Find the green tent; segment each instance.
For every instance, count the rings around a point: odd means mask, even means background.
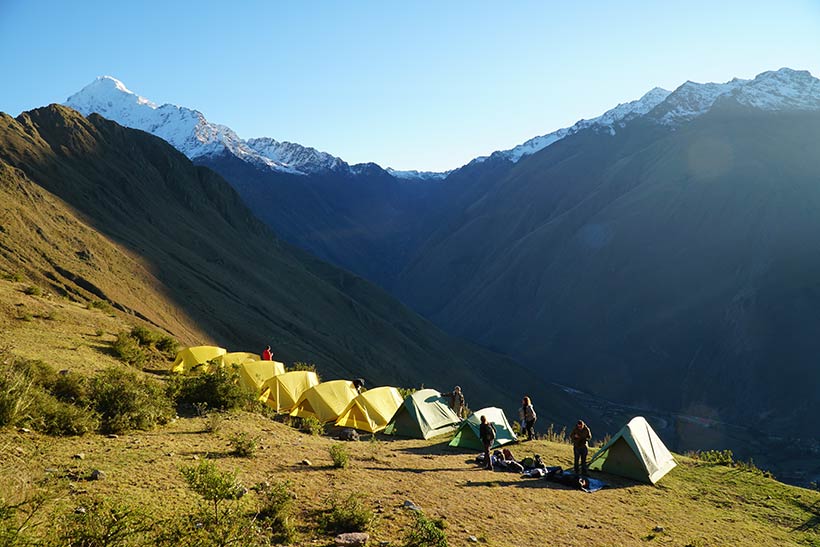
[[[518,440],[513,430],[502,409],[494,407],[488,407],[472,413],[462,424],[449,444],[454,447],[470,448],[477,450],[483,450],[483,445],[480,439],[480,417],[485,416],[488,422],[495,424],[496,436],[492,449]]]
[[[672,455],[646,420],[642,417],[635,417],[625,426],[603,447],[595,453],[590,462],[589,468],[603,471],[612,474],[654,484],[677,465]]]
[[[384,432],[388,434],[406,437],[425,439],[452,432],[459,425],[460,420],[444,400],[438,391],[431,389],[424,389],[415,392],[406,398],[391,419]]]

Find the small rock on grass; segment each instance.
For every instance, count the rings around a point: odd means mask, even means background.
[[[312,465],[309,459],[303,459],[300,463],[301,465],[310,466]]]
[[[350,547],[365,546],[369,540],[369,533],[355,532],[353,533],[345,533],[337,535],[334,540],[336,546],[343,547]]]
[[[475,536],[471,535],[466,539],[470,542],[474,543],[478,543],[479,539]]]
[[[104,480],[106,476],[104,472],[102,470],[96,469],[91,472],[90,476],[90,480]]]
[[[83,453],[77,453],[72,456],[73,459],[84,460],[85,458],[85,454]]]
[[[415,503],[410,500],[406,500],[403,504],[403,508],[409,509],[415,511],[421,511],[421,508],[415,504]]]

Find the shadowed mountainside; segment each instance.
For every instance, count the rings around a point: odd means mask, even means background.
[[[446,335],[368,282],[318,260],[276,238],[249,212],[233,189],[211,170],[196,166],[165,142],[142,131],[126,129],[95,114],[86,119],[67,107],[54,105],[21,114],[17,119],[0,114],[0,187],[5,205],[0,225],[0,265],[9,272],[19,271],[61,293],[82,300],[103,299],[177,335],[185,343],[215,342],[233,349],[253,349],[271,343],[280,359],[314,361],[328,377],[364,376],[370,384],[427,385],[445,389],[460,382],[473,405],[516,403],[524,384],[539,398],[544,415],[569,421],[574,408],[554,386],[521,381],[526,374],[512,361]]]
[[[820,350],[820,254],[816,236],[820,231],[820,153],[820,113],[763,112],[725,101],[704,116],[674,130],[642,120],[627,124],[614,135],[584,130],[508,167],[506,174],[456,173],[446,181],[461,201],[398,279],[398,296],[445,329],[514,356],[546,376],[609,398],[741,423],[780,434],[816,437],[820,432],[816,417],[820,411],[820,373],[814,357]]]

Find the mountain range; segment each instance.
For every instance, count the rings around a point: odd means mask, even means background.
[[[369,385],[435,386],[444,391],[460,383],[472,405],[515,405],[520,397],[519,379],[528,373],[510,359],[448,336],[369,282],[319,260],[279,239],[249,211],[233,188],[212,170],[197,166],[163,140],[144,132],[125,128],[98,115],[83,116],[68,107],[53,105],[23,113],[16,118],[0,113],[0,194],[5,205],[0,222],[0,268],[8,275],[20,275],[58,295],[82,302],[101,300],[143,322],[174,334],[184,344],[216,343],[234,350],[256,351],[271,343],[279,360],[313,362],[326,379],[364,377]],[[533,380],[529,388],[540,394],[545,414],[566,421],[572,404],[555,386]]]
[[[229,129],[208,124],[200,113],[179,107],[157,107],[110,78],[99,79],[66,102],[84,113],[96,112],[163,136],[195,161],[224,175],[256,215],[286,241],[375,282],[449,332],[517,358],[537,374],[613,400],[739,423],[777,434],[818,436],[819,378],[813,359],[820,320],[815,313],[818,221],[817,150],[820,134],[820,82],[807,72],[786,68],[724,83],[684,83],[672,92],[657,88],[602,115],[475,160],[446,174],[427,174],[412,182],[374,164],[348,165],[338,158],[270,139],[241,140]],[[184,120],[195,120],[187,133],[178,130]]]

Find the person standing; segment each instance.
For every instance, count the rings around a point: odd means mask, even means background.
[[[460,386],[455,386],[452,392],[441,394],[444,396],[449,397],[449,406],[460,419],[464,419],[463,413],[465,406],[465,400],[462,392]]]
[[[591,432],[588,426],[580,419],[570,434],[570,439],[573,444],[574,460],[574,469],[576,476],[579,475],[579,462],[580,464],[580,470],[582,475],[587,475],[588,471],[587,467],[588,443],[591,439]]]
[[[496,437],[496,430],[493,423],[487,421],[486,417],[482,415],[480,418],[480,438],[484,448],[484,456],[486,464],[486,469],[493,470],[493,467],[490,452],[491,449]]]
[[[527,440],[532,440],[534,436],[533,428],[537,418],[536,413],[529,397],[525,396],[522,402],[522,406],[519,410],[519,416],[527,435]]]
[[[272,359],[271,345],[267,345],[265,349],[263,350],[262,355],[262,360],[269,361],[273,360]]]

